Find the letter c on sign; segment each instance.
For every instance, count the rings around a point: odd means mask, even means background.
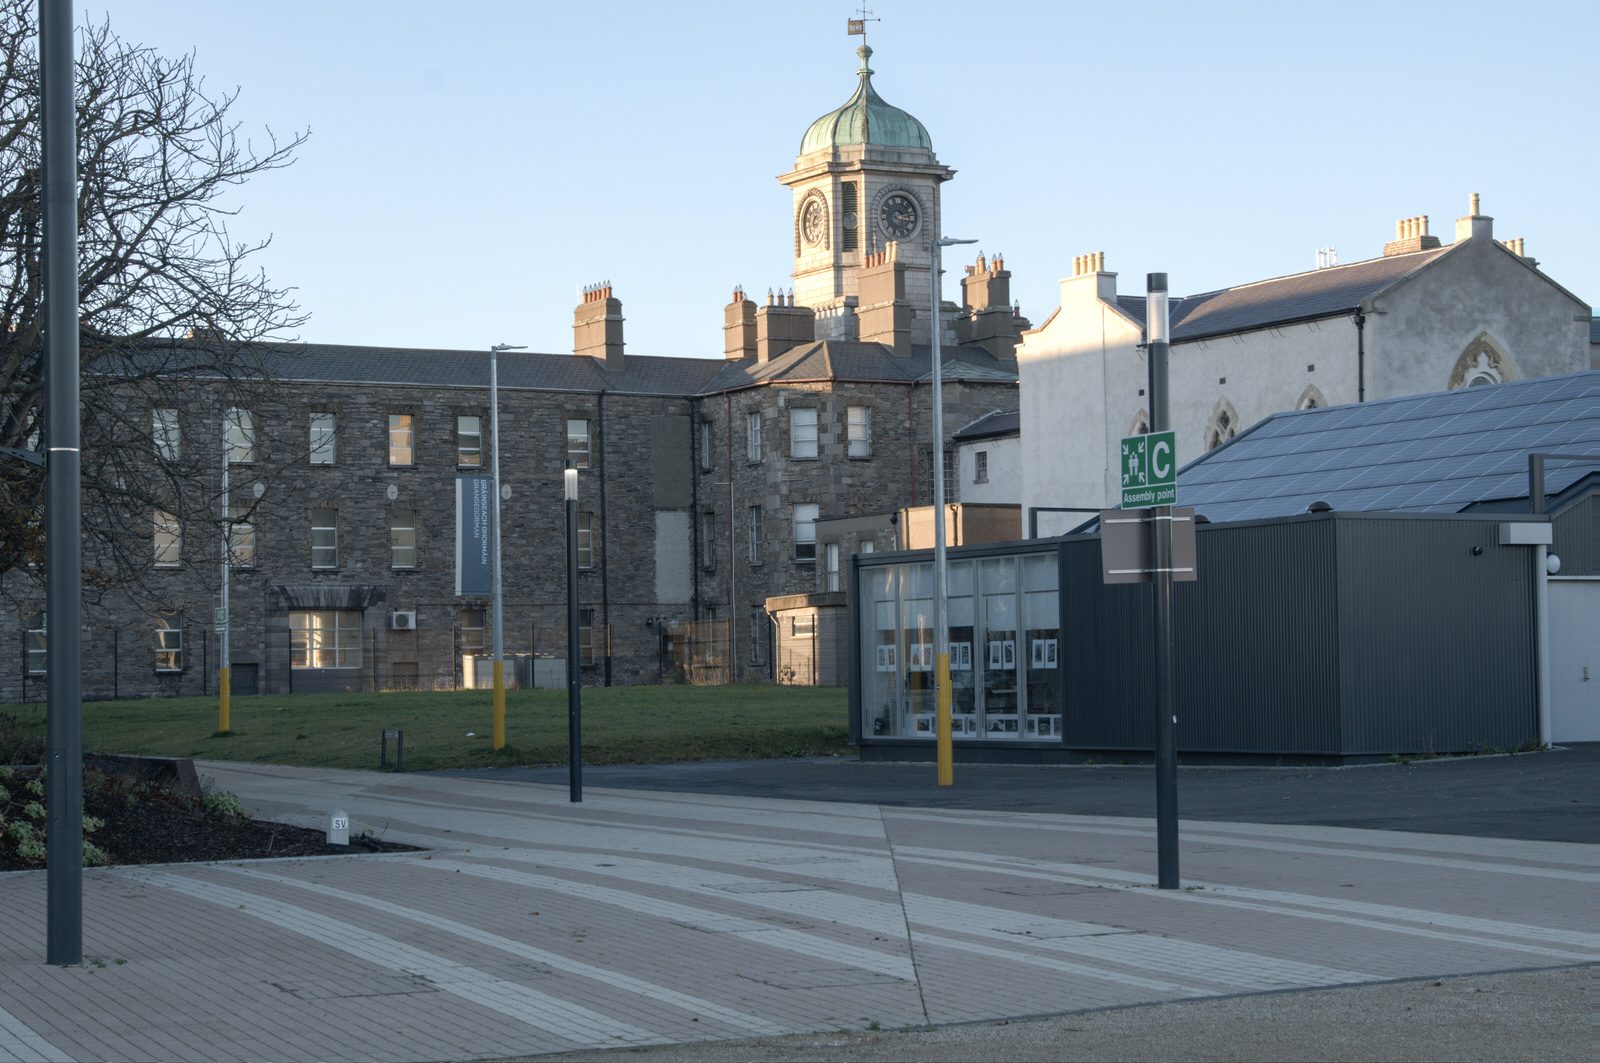
[[[1152,472],[1156,480],[1161,481],[1167,480],[1172,475],[1172,461],[1171,448],[1167,440],[1160,440],[1153,445],[1151,454]]]

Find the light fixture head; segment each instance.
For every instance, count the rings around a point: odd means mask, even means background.
[[[564,497],[566,501],[578,501],[578,469],[570,468],[564,471]]]

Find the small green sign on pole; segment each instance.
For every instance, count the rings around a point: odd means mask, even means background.
[[[214,629],[219,632],[226,630],[228,623],[228,612],[226,608],[220,607],[215,607],[213,617]]]
[[[1175,504],[1177,494],[1175,448],[1175,432],[1168,431],[1125,437],[1121,439],[1121,481],[1123,509],[1141,509]]]

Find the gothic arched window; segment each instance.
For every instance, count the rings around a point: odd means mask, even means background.
[[[1480,333],[1466,348],[1458,359],[1451,373],[1448,384],[1449,389],[1492,385],[1506,381],[1519,379],[1520,374],[1511,358],[1487,333]]]
[[[1309,385],[1302,394],[1295,407],[1298,410],[1317,409],[1326,408],[1328,404],[1327,400],[1315,385]]]
[[[1218,404],[1206,427],[1204,435],[1205,449],[1208,451],[1220,446],[1235,437],[1239,430],[1239,417],[1236,410],[1228,400],[1222,399]]]

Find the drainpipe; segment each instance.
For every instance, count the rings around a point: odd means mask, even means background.
[[[738,682],[738,666],[736,624],[738,609],[736,595],[737,582],[736,569],[734,504],[735,495],[732,441],[733,435],[730,392],[725,395],[725,456],[728,478],[729,540],[728,572],[729,576],[728,631],[728,674],[731,682]]]
[[[1359,306],[1355,312],[1353,318],[1357,334],[1358,380],[1358,403],[1365,401],[1365,364],[1364,327],[1367,317]]]
[[[690,513],[692,596],[692,619],[697,622],[701,619],[701,577],[699,563],[702,548],[699,539],[700,508],[699,497],[699,483],[702,458],[699,453],[700,425],[704,417],[698,404],[691,404],[691,445],[690,450],[691,508]]]
[[[598,454],[598,475],[600,506],[601,560],[602,621],[606,631],[606,651],[603,664],[604,674],[603,682],[606,687],[612,686],[612,653],[609,610],[609,555],[607,543],[609,528],[607,512],[607,461],[606,456],[605,391],[602,387],[597,396],[597,416],[599,441]]]
[[[916,507],[918,498],[917,490],[918,484],[916,461],[916,425],[914,396],[915,383],[908,384],[907,397],[907,415],[909,446],[909,467],[908,482],[912,492],[908,507]]]

